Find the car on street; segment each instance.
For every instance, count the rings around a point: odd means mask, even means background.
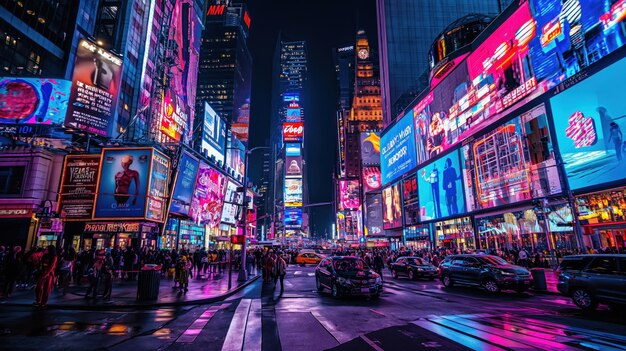
[[[323,259],[317,267],[315,273],[317,292],[321,292],[325,289],[330,290],[333,297],[337,298],[343,295],[352,295],[350,296],[363,295],[378,298],[381,294],[383,290],[383,285],[381,277],[374,270],[369,267],[365,261],[360,258],[351,256],[334,256]]]
[[[427,262],[423,258],[417,257],[400,257],[395,262],[391,263],[390,268],[392,277],[396,279],[400,276],[406,276],[410,280],[414,280],[418,278],[427,278],[430,280],[434,280],[437,275],[437,268],[433,265]]]
[[[304,253],[299,253],[297,257],[296,258],[296,264],[304,265],[305,264],[312,264],[316,265],[319,264],[324,257],[323,255],[311,252],[306,252]]]
[[[557,270],[558,277],[557,288],[561,294],[571,297],[573,302],[581,309],[589,311],[595,310],[599,303],[607,304],[619,308],[626,306],[626,254],[587,254],[568,256],[564,257]]]
[[[503,290],[514,290],[520,293],[525,291],[530,288],[532,284],[532,280],[530,272],[524,267],[513,265],[498,256],[479,254],[463,254],[461,255],[451,255],[446,257],[439,266],[440,274],[440,279],[445,287],[451,287],[456,284],[468,285],[481,287],[490,293],[497,293]]]

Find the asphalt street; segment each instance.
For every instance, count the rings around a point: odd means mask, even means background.
[[[210,305],[137,311],[77,311],[37,310],[30,308],[2,307],[0,315],[0,350],[294,350],[589,350],[626,350],[626,318],[603,306],[596,312],[588,314],[581,312],[565,296],[521,294],[508,292],[492,295],[478,289],[459,287],[446,289],[437,281],[392,280],[389,276],[385,277],[385,290],[380,299],[356,298],[333,299],[328,292],[318,293],[315,289],[314,267],[289,266],[284,293],[259,280],[224,301]]]

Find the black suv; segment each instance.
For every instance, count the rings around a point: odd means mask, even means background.
[[[317,290],[320,292],[326,288],[331,290],[332,296],[336,298],[342,295],[366,295],[374,298],[378,298],[382,292],[383,288],[381,277],[375,272],[361,259],[357,257],[347,256],[336,256],[323,259],[318,266],[315,273]]]
[[[600,302],[615,306],[626,306],[626,254],[595,254],[593,255],[577,255],[564,257],[557,270],[558,278],[557,288],[563,295],[570,296],[575,304],[581,309],[590,311],[595,309]]]
[[[431,264],[419,257],[400,257],[390,265],[391,274],[393,278],[397,279],[399,275],[406,275],[411,281],[419,277],[427,278],[430,280],[434,280],[437,274],[437,269]]]
[[[527,290],[532,284],[530,272],[525,268],[511,264],[497,256],[477,254],[467,254],[465,255],[455,255],[447,256],[439,266],[440,272],[440,278],[444,286],[450,287],[457,283],[477,286],[481,286],[490,293],[496,293],[503,289],[510,289],[520,292]]]

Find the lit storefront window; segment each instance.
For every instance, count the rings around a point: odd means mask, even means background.
[[[430,224],[419,226],[412,226],[404,228],[403,232],[406,242],[406,246],[414,250],[419,249],[431,249],[431,238],[430,231],[431,233]]]
[[[505,250],[518,249],[523,247],[533,251],[539,250],[542,251],[548,249],[546,236],[535,210],[531,208],[527,209],[507,212],[496,215],[481,217],[475,219],[478,233],[479,245],[481,249],[498,250]]]
[[[435,224],[435,247],[456,250],[463,252],[476,249],[476,246],[474,232],[470,217],[463,217],[459,218],[437,222]]]

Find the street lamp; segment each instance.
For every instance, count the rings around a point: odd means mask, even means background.
[[[240,268],[238,277],[238,281],[247,281],[246,261],[247,255],[246,251],[247,233],[247,192],[248,184],[247,180],[248,170],[248,165],[249,157],[254,151],[262,149],[272,149],[269,147],[261,146],[246,150],[245,164],[243,182],[243,216],[241,225],[243,228],[243,233],[244,239],[242,245],[241,256],[242,256]]]

